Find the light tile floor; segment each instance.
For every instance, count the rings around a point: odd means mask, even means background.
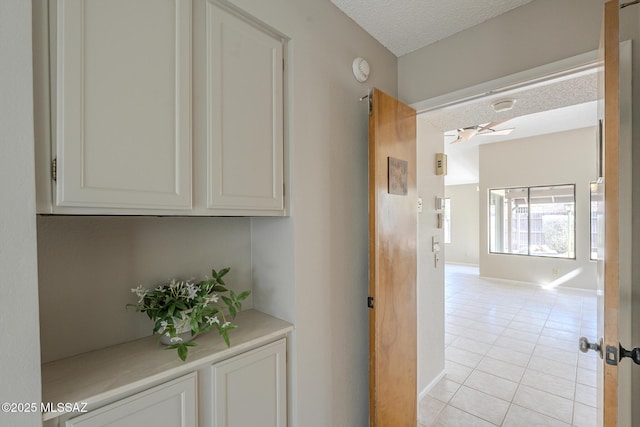
[[[596,425],[596,356],[594,352],[583,354],[578,351],[578,337],[585,336],[592,340],[596,335],[596,294],[564,289],[546,290],[540,287],[480,278],[476,267],[447,264],[445,271],[445,376],[419,404],[419,427],[489,427],[493,426],[512,427],[590,427]]]

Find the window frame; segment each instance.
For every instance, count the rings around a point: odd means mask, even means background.
[[[503,255],[512,255],[539,258],[546,258],[566,260],[577,260],[578,247],[576,243],[577,229],[577,210],[576,183],[567,183],[565,184],[539,185],[527,186],[497,187],[488,189],[487,195],[488,199],[487,209],[488,221],[487,233],[488,239],[487,244],[488,254]],[[572,186],[573,200],[573,256],[558,256],[534,254],[531,253],[531,189],[535,189],[559,187],[568,187]],[[527,210],[527,253],[503,252],[492,250],[492,235],[493,227],[491,219],[491,201],[492,191],[507,190],[515,190],[518,189],[526,190]]]

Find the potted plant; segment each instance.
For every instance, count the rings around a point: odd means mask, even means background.
[[[160,341],[168,345],[167,349],[176,349],[181,360],[185,361],[188,353],[188,348],[197,345],[191,341],[196,336],[215,328],[223,338],[226,344],[230,347],[229,331],[237,327],[227,317],[233,320],[242,307],[242,301],[249,296],[250,291],[245,291],[239,294],[227,289],[223,278],[231,269],[227,267],[218,272],[212,269],[212,277],[198,282],[174,279],[151,290],[141,285],[131,290],[138,296],[138,303],[126,305],[134,308],[139,312],[144,312],[155,322],[153,332],[160,335]]]

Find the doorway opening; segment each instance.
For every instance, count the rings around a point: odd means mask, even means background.
[[[450,243],[442,245],[444,263],[441,267],[444,280],[444,371],[422,390],[419,421],[425,427],[438,420],[444,422],[459,419],[461,424],[509,425],[510,420],[523,418],[549,425],[580,424],[579,420],[596,420],[596,380],[594,355],[578,356],[577,337],[586,335],[593,339],[596,335],[595,263],[590,259],[590,182],[597,177],[595,61],[557,75],[524,83],[515,88],[449,103],[426,110],[418,118],[418,142],[420,151],[421,128],[430,127],[444,136],[443,150],[448,156],[448,170],[443,197],[450,200]],[[491,254],[488,249],[492,205],[488,195],[490,189],[574,184],[576,188],[574,210],[582,213],[575,216],[576,254],[567,260],[554,256],[549,245],[541,246],[537,256],[531,256],[528,243],[526,254]],[[514,108],[506,112],[491,111],[493,103],[516,99]],[[511,208],[533,213],[536,202],[530,199]],[[516,128],[508,135],[494,135],[505,128]],[[444,230],[422,230],[439,236]],[[521,107],[530,105],[536,99],[529,111]],[[527,230],[533,221],[526,219]],[[574,165],[580,170],[567,171]],[[419,340],[424,339],[419,326]],[[419,354],[420,363],[427,363]]]

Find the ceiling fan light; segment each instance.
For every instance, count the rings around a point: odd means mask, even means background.
[[[515,99],[506,99],[504,100],[500,100],[493,103],[491,105],[495,112],[502,112],[511,110],[513,108],[516,101]]]

